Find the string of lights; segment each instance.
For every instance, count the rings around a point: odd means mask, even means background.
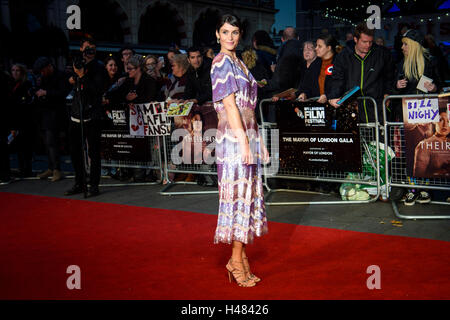
[[[368,1],[366,4],[349,7],[342,6],[343,4],[336,1],[337,5],[333,8],[325,8],[325,12],[321,14],[323,18],[336,20],[342,23],[345,23],[351,25],[355,25],[361,20],[359,17],[364,16],[368,16],[366,12],[367,8],[371,5],[376,5],[380,6],[382,13],[382,22],[393,22],[403,20],[406,16],[411,17],[411,15],[404,15],[409,11],[408,9],[417,4],[417,0],[392,0],[390,1],[386,0],[384,1]],[[426,16],[419,16],[416,21],[419,23],[440,22],[446,19],[450,16],[449,12],[439,12],[435,13],[430,13]],[[403,12],[400,8],[405,9]],[[352,17],[358,17],[357,19]]]

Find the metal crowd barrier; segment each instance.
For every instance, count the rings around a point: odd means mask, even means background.
[[[148,162],[128,161],[110,160],[106,160],[102,159],[101,167],[110,167],[132,169],[137,169],[154,170],[159,171],[160,181],[163,181],[164,175],[163,165],[160,149],[161,151],[161,138],[165,138],[158,136],[149,137],[149,142],[147,147],[151,150],[151,160]],[[127,183],[123,182],[119,183],[110,183],[100,184],[100,186],[105,187],[131,186],[135,186],[154,185],[160,182],[156,181],[154,182],[135,182]]]
[[[146,146],[147,150],[149,150],[152,158],[148,161],[122,160],[110,160],[102,159],[101,164],[102,168],[134,169],[138,169],[153,170],[159,171],[160,181],[164,180],[163,179],[163,171],[161,155],[160,148],[161,150],[161,137],[157,136],[145,137],[148,138],[148,143]],[[131,182],[109,183],[105,183],[99,185],[105,187],[132,186],[137,186],[152,185],[160,183],[156,181],[154,182]],[[129,112],[128,107],[125,112]],[[108,176],[102,176],[103,179]]]
[[[368,145],[371,141],[375,141],[376,145],[376,159],[371,159],[370,164],[371,168],[363,166],[362,172],[363,180],[353,180],[347,179],[348,172],[331,171],[327,172],[318,170],[304,169],[306,170],[288,169],[279,169],[277,173],[270,173],[266,164],[264,167],[264,185],[268,191],[265,197],[267,205],[299,205],[356,204],[376,202],[380,195],[380,180],[379,131],[380,127],[378,121],[377,105],[375,100],[371,97],[361,97],[357,99],[372,101],[374,107],[375,123],[359,124],[361,147],[361,155],[368,151]],[[375,186],[377,189],[377,194],[368,200],[346,201],[342,200],[328,201],[271,201],[273,194],[281,192],[311,194],[319,194],[321,193],[301,190],[283,189],[270,189],[268,179],[281,179],[304,180],[323,182],[350,183],[355,184],[361,184]],[[276,124],[272,123],[264,122],[263,107],[263,103],[272,102],[271,99],[265,99],[260,102],[259,109],[262,125],[262,134],[267,148],[269,152],[273,152],[266,130],[276,129]]]
[[[215,164],[201,164],[191,163],[171,164],[170,155],[174,147],[180,142],[171,140],[171,136],[163,136],[164,168],[165,180],[167,183],[160,192],[161,195],[189,195],[212,194],[218,193],[217,187],[212,190],[183,191],[167,191],[171,188],[177,185],[197,185],[196,181],[189,182],[185,181],[175,181],[169,178],[169,174],[175,174],[179,173],[197,175],[217,175],[217,169]]]
[[[171,179],[170,175],[182,174],[193,175],[197,178],[200,175],[217,177],[217,168],[215,162],[211,164],[207,164],[202,161],[201,163],[197,163],[194,161],[190,161],[193,163],[188,163],[185,161],[179,164],[173,164],[171,153],[178,144],[180,144],[179,137],[174,137],[171,135],[162,137],[163,142],[162,143],[163,147],[162,151],[164,164],[164,179],[166,183],[162,190],[160,192],[161,195],[191,195],[214,194],[218,194],[218,188],[214,186],[213,190],[204,190],[178,191],[168,191],[173,187],[179,185],[197,185],[197,181],[176,181],[175,179]],[[205,110],[207,104],[208,106],[213,108],[212,102],[208,102],[203,105],[197,110]],[[214,116],[216,116],[215,110],[212,109],[207,112],[214,112]],[[204,149],[202,147],[202,155]],[[194,152],[193,148],[190,152]],[[202,138],[203,136],[203,129],[202,131]],[[217,178],[215,178],[216,182]]]
[[[395,162],[393,161],[389,163],[387,152],[385,156],[386,166],[386,189],[389,196],[390,188],[393,187],[416,189],[439,190],[450,191],[450,179],[442,178],[425,179],[423,178],[415,178],[414,185],[409,184],[407,173],[405,150],[404,126],[403,122],[390,122],[386,121],[384,127],[385,132],[384,141],[385,145],[394,146],[396,134],[400,133],[400,141],[396,141],[397,144],[400,143],[400,148],[396,148],[398,155]],[[399,218],[404,219],[450,219],[450,215],[405,215],[400,213],[399,208],[395,200],[391,200],[392,207],[395,215]],[[391,95],[384,98],[383,103],[383,114],[386,120],[386,102],[390,100],[406,98],[438,98],[438,94],[428,94],[426,95]],[[431,201],[431,204],[446,205],[450,205],[450,203],[435,201]]]

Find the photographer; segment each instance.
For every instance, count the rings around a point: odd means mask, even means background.
[[[87,192],[88,197],[94,196],[99,194],[98,186],[100,181],[101,165],[100,151],[101,139],[101,120],[103,116],[102,95],[104,91],[105,83],[104,78],[101,73],[89,68],[83,56],[76,56],[73,61],[73,65],[76,76],[73,77],[75,94],[69,111],[70,115],[69,135],[71,150],[71,156],[72,162],[75,172],[75,183],[73,187],[65,192],[65,195],[72,195]],[[89,180],[90,188],[86,190],[86,182],[85,178],[86,172],[83,162],[85,160],[84,153],[86,142],[88,146],[88,153],[90,160],[90,173]]]
[[[98,76],[102,78],[102,90],[106,91],[108,86],[108,75],[104,65],[100,61],[96,59],[96,46],[95,41],[91,38],[83,38],[80,43],[80,51],[84,60],[85,65],[85,69],[89,71],[92,74],[98,74]],[[76,74],[69,79],[70,85],[75,85]]]
[[[32,88],[30,93],[33,99],[34,104],[40,112],[40,128],[43,132],[45,145],[48,153],[48,170],[38,175],[39,178],[46,179],[52,175],[52,181],[59,181],[62,177],[60,167],[60,158],[59,151],[60,149],[59,134],[63,126],[65,106],[65,98],[68,94],[69,90],[64,74],[54,67],[49,58],[45,57],[40,57],[35,62],[33,68],[33,72],[39,76],[36,86]]]

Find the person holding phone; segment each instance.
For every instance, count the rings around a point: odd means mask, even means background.
[[[118,90],[112,92],[110,98],[116,102],[141,103],[148,103],[156,100],[157,94],[156,80],[146,73],[144,59],[141,55],[134,55],[128,60],[127,67],[128,76]]]

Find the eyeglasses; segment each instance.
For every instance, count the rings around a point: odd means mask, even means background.
[[[136,68],[134,67],[128,67],[127,69],[128,71],[132,70],[136,70]]]

